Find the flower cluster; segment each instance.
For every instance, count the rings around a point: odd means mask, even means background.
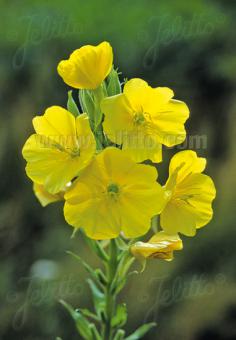
[[[140,241],[132,244],[131,251],[135,257],[142,258],[154,257],[170,260],[173,256],[173,250],[182,249],[182,243],[177,233],[189,236],[195,235],[197,229],[207,224],[212,217],[212,202],[215,197],[215,187],[210,177],[202,173],[206,165],[206,159],[197,156],[196,152],[190,150],[179,152],[171,159],[169,169],[169,178],[164,186],[157,182],[158,174],[157,167],[151,162],[158,163],[162,161],[162,146],[173,146],[181,143],[186,139],[185,123],[189,116],[189,109],[184,102],[174,99],[174,92],[166,87],[152,87],[143,80],[136,78],[127,81],[121,86],[118,73],[113,66],[113,52],[109,43],[104,42],[96,46],[86,45],[74,51],[67,60],[60,61],[57,71],[67,85],[79,90],[80,111],[70,91],[68,95],[67,109],[57,106],[48,107],[44,114],[33,119],[34,134],[29,137],[23,148],[23,157],[27,161],[26,173],[33,182],[34,192],[43,206],[59,200],[65,200],[64,213],[66,221],[76,229],[82,228],[89,238],[99,240],[117,238],[121,233],[124,237],[134,239],[146,234],[151,229],[151,220],[160,214],[160,225],[163,230],[155,235],[146,243]],[[149,164],[141,163],[149,159]]]

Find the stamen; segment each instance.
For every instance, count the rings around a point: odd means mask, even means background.
[[[119,186],[117,184],[113,183],[112,183],[108,185],[107,189],[107,193],[108,193],[110,197],[115,198],[117,198],[118,195],[120,190],[119,191]]]
[[[134,124],[137,125],[143,125],[141,124],[145,123],[146,120],[144,114],[142,113],[136,113],[134,116]]]

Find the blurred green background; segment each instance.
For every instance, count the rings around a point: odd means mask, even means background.
[[[34,115],[43,113],[46,107],[53,105],[66,105],[68,88],[57,75],[56,68],[58,61],[68,56],[70,52],[84,44],[96,44],[104,40],[110,41],[114,49],[115,64],[122,72],[124,77],[142,77],[152,85],[168,86],[174,90],[177,98],[185,101],[190,107],[191,117],[187,124],[187,130],[190,137],[183,147],[196,149],[200,155],[208,158],[207,173],[214,178],[217,189],[217,198],[214,204],[215,215],[213,221],[193,238],[184,238],[184,251],[176,253],[174,262],[150,261],[144,273],[130,277],[126,288],[120,298],[127,302],[129,314],[127,333],[147,320],[157,322],[157,328],[148,334],[144,339],[173,340],[236,339],[236,265],[235,189],[236,179],[235,113],[236,107],[235,84],[236,80],[235,35],[236,1],[204,0],[158,0],[115,1],[111,0],[75,1],[0,1],[0,238],[1,265],[0,270],[0,340],[49,340],[61,335],[64,340],[79,339],[73,323],[58,301],[61,297],[76,307],[91,306],[91,301],[86,282],[86,273],[65,251],[69,249],[77,252],[95,266],[99,264],[78,237],[71,239],[71,228],[64,222],[61,203],[43,209],[33,195],[31,184],[25,175],[21,149],[26,139],[33,131],[31,121]],[[159,165],[160,177],[164,182],[170,156],[175,150],[166,150],[163,163]]]

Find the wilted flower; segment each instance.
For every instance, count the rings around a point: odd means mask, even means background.
[[[173,258],[173,250],[181,250],[183,247],[182,241],[179,237],[178,234],[170,235],[162,231],[156,234],[147,242],[140,242],[142,241],[137,242],[131,246],[131,251],[134,256],[138,259],[154,258],[163,259],[170,262]]]

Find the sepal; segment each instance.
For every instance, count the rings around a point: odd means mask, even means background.
[[[119,79],[119,75],[118,71],[113,68],[112,69],[108,77],[107,84],[107,95],[109,96],[113,96],[118,94],[121,93],[121,85]]]
[[[92,130],[94,130],[95,118],[95,107],[94,100],[93,96],[92,91],[88,90],[80,90],[79,93],[79,101],[83,112],[87,113],[90,121],[90,125]]]
[[[113,318],[112,319],[112,323],[111,321],[112,327],[121,327],[125,325],[127,320],[127,311],[126,304],[124,303],[120,304],[119,304],[116,309],[116,312]]]
[[[70,91],[72,90],[68,91],[68,97],[67,106],[67,110],[70,112],[76,117],[80,114],[79,110],[74,100],[72,95],[72,91]]]

